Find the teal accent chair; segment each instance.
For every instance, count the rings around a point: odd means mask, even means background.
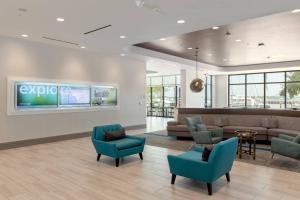
[[[115,158],[117,168],[119,165],[119,159],[127,156],[135,154],[139,154],[141,160],[143,160],[143,155],[142,153],[144,149],[145,142],[145,138],[138,137],[132,136],[126,136],[125,138],[117,140],[111,141],[105,141],[104,139],[107,132],[115,131],[119,130],[123,128],[120,124],[115,124],[111,125],[106,125],[94,127],[92,134],[92,141],[94,146],[97,153],[97,161],[99,161],[102,154],[110,157]]]
[[[212,183],[214,182],[222,176],[226,174],[227,181],[230,182],[230,172],[232,168],[233,163],[236,157],[238,141],[239,140],[235,137],[221,142],[215,145],[209,157],[208,162],[202,161],[202,156],[203,148],[198,146],[192,150],[177,156],[172,155],[168,155],[168,159],[170,171],[172,176],[171,184],[174,184],[177,175],[189,178],[194,180],[201,181],[207,183],[208,193],[210,195],[212,195]]]
[[[223,139],[223,129],[219,128],[210,130],[207,129],[205,125],[202,121],[201,117],[186,117],[186,120],[187,126],[196,144],[215,144],[221,142]]]
[[[273,137],[271,140],[271,152],[273,153],[272,157],[273,159],[274,154],[278,154],[295,159],[300,160],[300,135],[299,135],[296,137],[292,137],[287,135],[281,134],[280,134],[278,138]]]

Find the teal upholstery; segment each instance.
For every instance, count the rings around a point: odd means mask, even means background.
[[[194,140],[197,144],[215,144],[221,142],[223,138],[223,129],[221,128],[219,128],[211,130],[207,130],[206,126],[205,125],[202,121],[200,117],[186,117],[186,122],[189,130]]]
[[[299,136],[295,137],[287,136],[289,135],[280,134],[278,138],[273,137],[271,140],[271,151],[273,154],[278,154],[292,158],[299,160],[300,160],[300,146],[299,142],[297,142]]]
[[[203,148],[197,146],[191,151],[182,154],[177,156],[172,155],[168,155],[168,159],[171,175],[172,173],[172,184],[174,184],[176,176],[177,175],[200,181],[207,183],[208,187],[209,194],[211,194],[211,184],[221,177],[221,176],[226,175],[228,181],[230,181],[229,174],[236,156],[238,141],[239,140],[236,137],[223,141],[215,145],[209,157],[208,162],[202,161],[202,156]]]
[[[130,155],[136,154],[140,153],[140,157],[142,160],[142,153],[144,149],[145,142],[145,138],[138,137],[132,136],[126,136],[125,138],[117,140],[111,141],[104,141],[105,135],[107,132],[116,131],[122,129],[122,126],[119,124],[115,124],[111,125],[106,125],[94,127],[92,135],[92,142],[98,155],[97,160],[99,160],[101,155],[105,155],[116,159],[116,164],[118,167],[119,159]]]

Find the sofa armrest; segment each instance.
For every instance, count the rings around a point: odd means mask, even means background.
[[[207,182],[211,182],[211,175],[210,177],[211,172],[211,168],[208,162],[201,161],[199,156],[199,161],[195,161],[193,160],[187,159],[172,155],[168,155],[168,161],[170,169],[170,173],[173,174],[183,176],[189,178]]]
[[[290,141],[284,139],[278,138],[273,137],[271,141],[271,152],[273,153],[277,153],[286,156],[294,158],[299,160],[300,158],[300,144]]]
[[[167,124],[167,126],[174,126],[178,125],[178,122],[176,121],[168,121]]]
[[[145,143],[146,139],[147,138],[134,136],[128,135],[125,136],[128,138],[139,140],[143,142],[143,146]]]
[[[294,137],[283,134],[279,134],[279,138],[282,139],[290,141],[293,141]]]
[[[97,153],[102,154],[113,157],[117,158],[118,156],[118,151],[116,145],[117,144],[112,144],[99,140],[95,140],[94,138],[93,143],[94,145]]]
[[[212,142],[211,135],[211,131],[194,131],[192,132],[191,133],[191,134],[194,140],[197,144],[211,144]]]

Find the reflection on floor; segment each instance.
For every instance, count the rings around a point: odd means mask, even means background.
[[[173,118],[169,118],[155,117],[147,117],[147,127],[146,131],[148,132],[152,132],[162,130],[166,130],[167,124],[168,120],[169,121],[175,120]]]

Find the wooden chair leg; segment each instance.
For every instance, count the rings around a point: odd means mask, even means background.
[[[174,174],[173,175],[172,173],[171,184],[174,184],[176,179],[176,175]]]
[[[101,156],[101,154],[98,154],[97,157],[97,161],[99,161]]]
[[[139,153],[139,156],[142,161],[143,159],[143,154],[141,153]]]
[[[212,195],[212,184],[211,183],[207,183],[208,194],[211,195]]]
[[[230,182],[230,176],[229,172],[225,174],[227,175],[226,176],[227,182]]]
[[[116,160],[116,167],[119,167],[119,158],[116,158],[115,162]]]

